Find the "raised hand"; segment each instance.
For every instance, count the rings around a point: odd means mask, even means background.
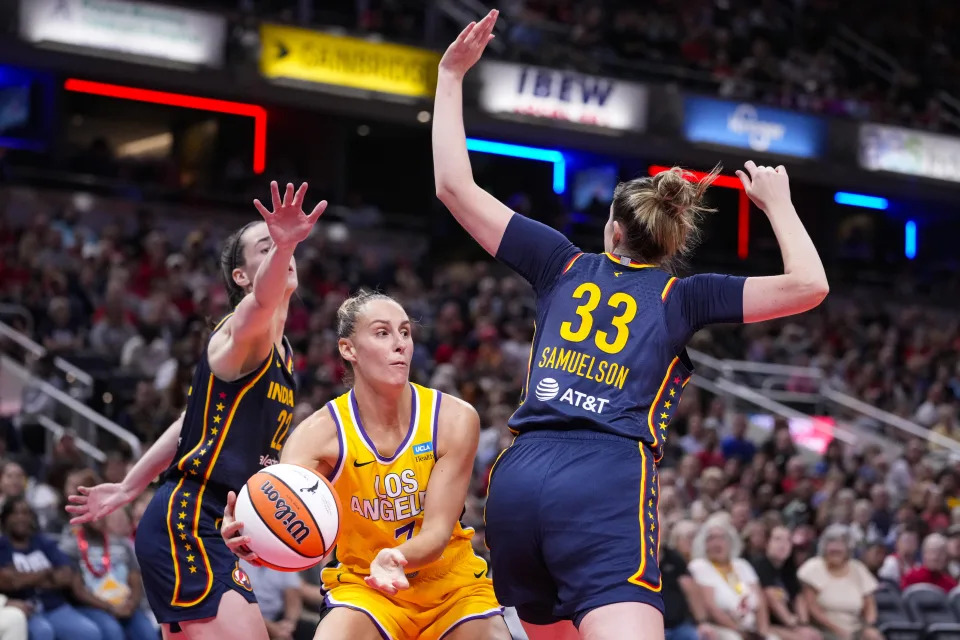
[[[370,566],[370,575],[364,579],[367,585],[389,595],[395,595],[399,590],[409,588],[409,582],[402,568],[408,563],[402,552],[395,549],[382,549],[377,555]]]
[[[293,184],[288,183],[282,200],[281,200],[277,182],[271,181],[271,191],[273,211],[269,211],[258,199],[254,199],[254,205],[266,222],[270,236],[276,245],[280,247],[292,247],[303,241],[309,234],[313,226],[326,209],[327,201],[320,201],[310,214],[306,215],[302,209],[303,202],[308,186],[306,182],[302,183],[299,189],[294,193]]]
[[[77,488],[78,494],[67,497],[69,504],[65,507],[66,511],[74,516],[70,521],[71,525],[87,523],[104,517],[124,506],[133,500],[134,496],[127,493],[119,483],[104,483],[91,488],[81,486]]]
[[[744,165],[747,171],[737,170],[736,174],[740,179],[748,196],[762,210],[769,213],[771,208],[780,205],[791,205],[790,195],[789,180],[785,167],[781,165],[775,168],[764,166],[759,167],[752,161],[747,161]]]
[[[479,23],[471,22],[448,48],[440,61],[440,69],[451,72],[461,77],[479,60],[486,46],[496,36],[492,34],[499,12],[493,9]]]
[[[247,546],[252,539],[242,534],[243,524],[235,519],[236,492],[230,491],[227,497],[227,502],[224,510],[220,533],[226,544],[233,553],[254,566],[260,566],[259,558],[256,553],[252,552]]]

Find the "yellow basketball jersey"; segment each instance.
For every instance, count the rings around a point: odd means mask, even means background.
[[[373,559],[381,549],[395,547],[419,533],[423,519],[424,501],[430,476],[436,461],[436,437],[442,392],[412,384],[411,414],[408,433],[396,451],[387,457],[380,454],[364,429],[353,390],[328,403],[327,407],[336,422],[341,454],[332,476],[332,482],[343,507],[336,557],[342,568],[355,573],[366,574]],[[462,554],[452,552],[451,546],[470,548],[473,529],[462,529],[458,521],[454,528],[447,549],[439,559],[421,568],[417,573],[432,573]]]

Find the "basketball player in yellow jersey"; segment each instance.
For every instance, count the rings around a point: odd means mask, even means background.
[[[315,638],[325,640],[407,639],[440,640],[511,640],[483,560],[472,552],[472,530],[462,528],[459,522],[471,476],[479,435],[479,419],[473,407],[460,400],[409,382],[409,369],[413,351],[410,321],[402,307],[388,296],[363,292],[343,303],[338,312],[339,349],[353,376],[353,388],[305,420],[289,437],[279,461],[311,467],[331,480],[343,506],[340,538],[336,552],[340,565],[324,569],[322,576],[330,612],[319,625]],[[233,521],[232,497],[225,513],[223,531],[228,545],[241,557],[256,562],[256,556],[243,547],[250,540],[238,532],[242,524]]]

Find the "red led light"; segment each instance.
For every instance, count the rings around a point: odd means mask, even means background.
[[[737,190],[739,192],[738,199],[738,234],[737,251],[739,259],[747,259],[749,251],[749,228],[750,224],[749,213],[750,202],[742,183],[738,177],[719,175],[713,183],[713,186]],[[692,182],[699,181],[708,175],[707,173],[689,170],[684,170],[686,178]],[[647,169],[651,176],[670,170],[669,166],[652,165]]]
[[[267,110],[258,105],[188,95],[70,78],[65,81],[64,88],[69,91],[164,105],[250,117],[254,119],[253,171],[257,174],[263,173],[265,169],[267,126]]]

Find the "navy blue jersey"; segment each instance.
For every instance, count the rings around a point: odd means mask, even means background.
[[[515,213],[507,228],[496,257],[530,281],[537,294],[537,321],[522,404],[508,423],[514,431],[584,429],[606,432],[645,442],[659,459],[668,427],[693,368],[685,352],[685,344],[697,330],[709,323],[742,322],[743,277],[706,274],[679,279],[658,268],[615,255],[583,253],[557,231]]]
[[[181,477],[203,484],[209,483],[220,489],[238,490],[254,474],[265,466],[277,463],[282,446],[287,436],[293,419],[295,386],[292,370],[292,353],[288,342],[284,339],[286,355],[281,356],[276,347],[258,368],[236,381],[226,382],[217,378],[211,371],[206,348],[195,370],[176,454],[167,473],[169,477]]]

